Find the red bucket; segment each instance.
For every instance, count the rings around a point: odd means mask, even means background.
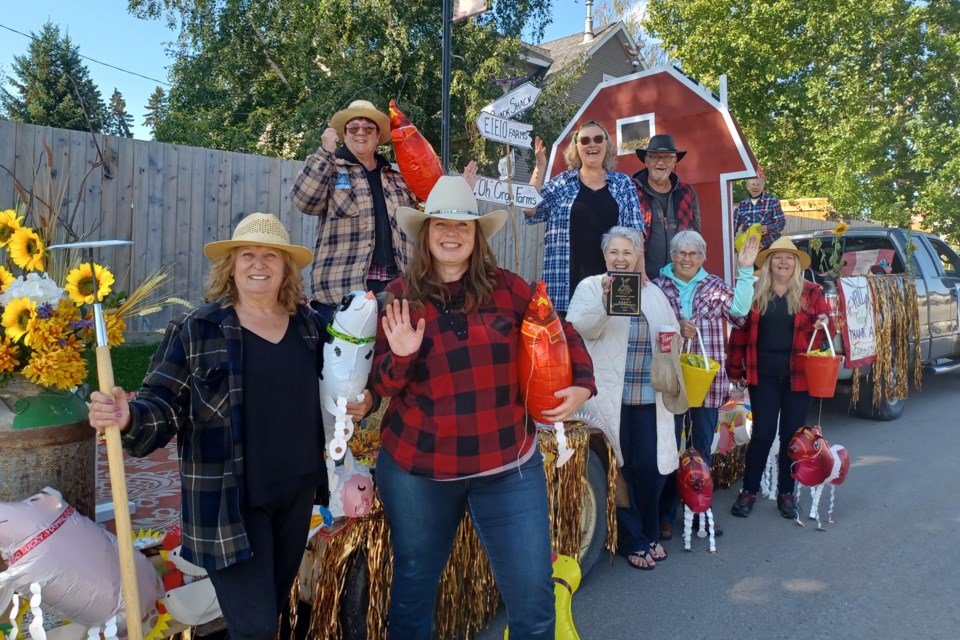
[[[829,354],[815,355],[811,353],[815,336],[819,328],[813,332],[807,354],[802,355],[804,370],[807,382],[808,392],[811,397],[830,398],[834,396],[841,363],[843,359],[835,354],[832,341],[829,332],[825,331],[830,348]]]

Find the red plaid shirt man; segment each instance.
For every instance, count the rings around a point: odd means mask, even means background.
[[[808,389],[802,361],[799,357],[807,352],[817,319],[820,314],[830,315],[830,308],[823,295],[821,286],[805,281],[801,299],[801,310],[794,315],[794,332],[790,362],[791,390],[796,391],[804,391]],[[757,340],[760,315],[755,305],[749,313],[743,326],[732,332],[727,348],[726,370],[731,380],[736,381],[745,379],[748,385],[758,385],[758,375]],[[836,331],[831,318],[828,329],[832,334]]]
[[[381,323],[379,327],[370,384],[376,394],[392,396],[382,424],[381,444],[400,468],[411,474],[437,479],[454,479],[504,469],[518,462],[536,446],[535,426],[526,416],[519,388],[517,361],[523,315],[534,293],[530,285],[509,271],[498,269],[491,299],[470,315],[450,304],[443,308],[429,302],[411,313],[410,321],[415,327],[421,317],[427,323],[419,352],[401,358],[392,354]],[[592,361],[577,331],[563,320],[573,371],[573,386],[587,388],[596,396]],[[386,289],[401,299],[404,293],[402,278],[389,283]],[[447,285],[451,300],[456,300],[461,290],[460,282]]]

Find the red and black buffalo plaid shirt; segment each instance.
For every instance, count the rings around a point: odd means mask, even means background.
[[[802,361],[798,356],[807,352],[815,323],[819,314],[829,314],[830,309],[823,295],[821,286],[805,281],[801,299],[801,310],[794,315],[794,332],[790,362],[791,390],[796,391],[804,391],[808,389]],[[757,340],[760,315],[755,305],[749,313],[743,326],[732,331],[727,347],[726,369],[731,381],[738,381],[746,378],[747,385],[758,385],[757,360]],[[835,329],[831,318],[829,330],[833,336]]]
[[[378,332],[370,383],[374,392],[391,398],[381,429],[382,446],[403,470],[415,475],[438,479],[453,479],[499,469],[516,462],[536,444],[535,427],[525,414],[518,383],[517,359],[520,346],[520,329],[524,312],[533,295],[533,288],[514,273],[498,268],[492,298],[472,313],[465,314],[456,308],[444,313],[429,301],[410,315],[414,327],[421,317],[427,321],[420,351],[404,358],[392,355],[381,323]],[[592,361],[578,333],[567,322],[563,323],[572,363],[573,385],[586,388],[596,395]],[[402,298],[404,291],[401,278],[388,284],[387,290]],[[448,285],[451,299],[456,299],[462,288],[459,282]]]

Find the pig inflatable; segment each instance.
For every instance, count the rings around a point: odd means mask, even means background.
[[[77,513],[54,490],[46,490],[20,502],[0,503],[0,554],[7,565],[7,570],[0,573],[0,610],[6,607],[14,592],[29,599],[31,583],[38,583],[41,590],[41,607],[66,620],[88,627],[100,627],[115,615],[120,631],[126,628],[119,564],[117,540],[114,535]],[[141,619],[145,618],[163,595],[163,587],[152,564],[142,554],[136,553],[135,560],[141,607]]]

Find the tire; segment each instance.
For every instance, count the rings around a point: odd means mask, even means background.
[[[585,488],[581,518],[581,540],[580,563],[581,574],[584,578],[593,567],[603,550],[606,539],[607,476],[605,467],[597,453],[591,449],[588,454],[586,469]]]
[[[369,606],[369,580],[365,553],[361,551],[355,554],[347,561],[351,563],[346,575],[339,616],[343,640],[367,640],[367,630],[366,617]]]
[[[856,407],[858,415],[863,418],[881,421],[892,421],[897,419],[902,415],[905,405],[905,400],[889,399],[889,384],[883,390],[879,407],[873,407],[874,378],[872,373],[862,378],[860,382],[860,393]]]

